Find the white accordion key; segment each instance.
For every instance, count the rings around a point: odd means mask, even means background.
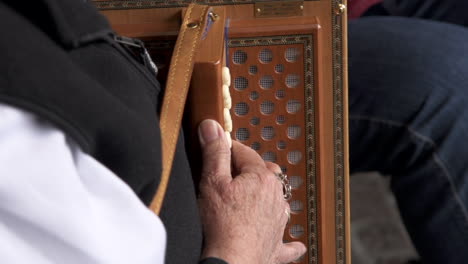
[[[231,77],[230,72],[228,67],[223,67],[222,70],[222,81],[223,85],[227,85],[229,87],[231,84]]]
[[[230,109],[224,108],[224,125],[225,131],[230,132],[232,132],[233,123],[232,122],[231,116],[229,110]]]
[[[232,99],[230,93],[229,87],[231,84],[231,78],[229,68],[223,66],[222,71],[222,93],[223,99],[224,113],[223,111],[224,117],[224,122],[225,134],[230,148],[232,147],[232,143],[231,134],[233,127],[232,119],[230,113],[229,109],[230,110],[232,106]]]
[[[232,101],[231,97],[226,97],[228,98],[224,98],[224,107],[228,109],[231,109],[232,107]]]
[[[222,88],[223,102],[224,108],[231,109],[232,105],[232,100],[230,95],[229,86],[223,84]]]

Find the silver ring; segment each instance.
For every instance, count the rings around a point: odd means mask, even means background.
[[[286,174],[280,173],[274,173],[281,182],[283,186],[283,197],[285,200],[289,200],[292,196],[292,188],[290,184]]]

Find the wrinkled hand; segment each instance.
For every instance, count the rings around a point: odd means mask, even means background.
[[[203,155],[203,169],[200,190],[199,204],[205,236],[205,245],[203,257],[217,257],[225,260],[232,264],[273,264],[288,263],[293,261],[305,253],[306,249],[302,243],[298,242],[283,244],[282,239],[288,216],[285,212],[290,210],[288,204],[283,198],[283,192],[282,185],[275,174],[281,172],[280,168],[272,163],[265,163],[257,153],[249,148],[237,142],[233,142],[231,154],[226,137],[221,127],[215,122],[211,120],[206,120],[200,125],[199,132]]]

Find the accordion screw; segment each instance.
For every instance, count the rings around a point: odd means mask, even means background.
[[[335,12],[338,16],[339,15],[345,12],[346,8],[346,5],[344,4],[339,4],[336,9]]]
[[[211,12],[209,13],[209,17],[210,17],[212,21],[216,21],[219,17],[219,15],[215,13]]]
[[[193,29],[198,28],[199,24],[198,22],[190,22],[192,23],[188,23],[187,26],[189,28]]]

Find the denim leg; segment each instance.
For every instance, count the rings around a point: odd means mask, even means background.
[[[382,6],[391,16],[402,16],[435,20],[468,26],[468,0],[383,0]]]
[[[414,243],[424,263],[468,263],[468,57],[468,29],[454,25],[415,19],[391,17],[370,17],[351,21],[349,26],[350,126],[350,161],[351,171],[378,171],[386,175],[391,175],[391,187],[396,197],[403,220]]]

